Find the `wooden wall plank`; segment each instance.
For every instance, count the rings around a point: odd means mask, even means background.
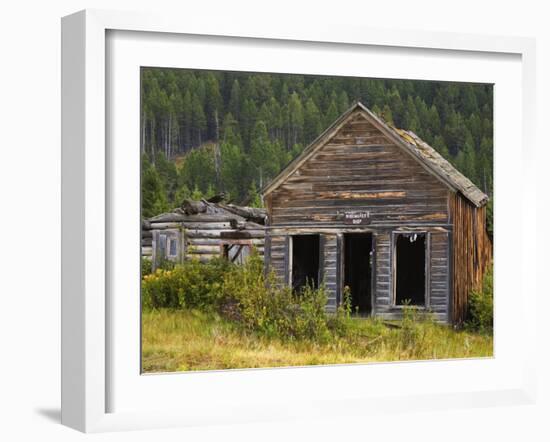
[[[406,225],[411,223],[438,224],[448,223],[449,218],[448,203],[448,189],[400,148],[364,120],[360,123],[354,121],[344,125],[331,141],[305,162],[279,187],[270,194],[271,215],[270,220],[272,227],[277,225],[339,223],[338,213],[345,210],[369,211],[371,225],[387,224]]]
[[[486,231],[486,207],[477,208],[460,195],[450,195],[451,218],[453,226],[452,248],[453,254],[451,266],[453,270],[452,275],[452,301],[450,306],[452,313],[452,322],[457,325],[462,324],[466,319],[469,293],[474,290],[481,290],[484,274],[492,263],[492,243]]]

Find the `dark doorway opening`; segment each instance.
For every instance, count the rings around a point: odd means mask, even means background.
[[[426,239],[425,234],[414,233],[410,234],[397,234],[395,251],[396,255],[396,305],[402,305],[408,302],[410,305],[425,306],[426,276]]]
[[[308,284],[314,288],[318,288],[319,282],[319,258],[320,240],[319,235],[296,235],[292,237],[292,288],[296,291],[300,291]]]
[[[368,233],[362,233],[360,234],[344,234],[344,285],[349,287],[351,294],[351,301],[352,311],[364,315],[368,315],[372,312],[371,271],[372,234]]]

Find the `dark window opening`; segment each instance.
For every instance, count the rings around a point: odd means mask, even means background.
[[[396,258],[396,305],[411,304],[409,305],[425,306],[426,276],[425,272],[426,266],[426,245],[425,234],[414,234],[401,234],[397,235],[395,248]]]
[[[371,268],[372,246],[372,234],[345,234],[344,239],[344,285],[350,288],[352,312],[364,315],[370,314],[372,309],[371,286]]]
[[[320,240],[319,235],[297,235],[292,237],[292,290],[299,291],[304,288],[306,284],[318,289],[319,281],[319,260]]]

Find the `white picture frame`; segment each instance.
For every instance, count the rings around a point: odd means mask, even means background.
[[[536,177],[528,172],[534,170],[535,48],[534,39],[409,31],[395,32],[366,27],[303,25],[299,29],[279,23],[268,26],[251,23],[234,25],[198,17],[184,23],[176,17],[94,10],[86,10],[63,18],[62,27],[62,423],[84,432],[261,421],[283,419],[401,411],[411,409],[437,409],[533,402],[536,392],[534,339],[536,324],[522,313],[537,303],[534,267],[528,265],[528,256],[536,256],[536,242],[522,240],[528,237],[527,221],[536,220]],[[494,360],[481,365],[479,361],[439,362],[436,369],[449,374],[460,372],[490,377],[498,370],[514,365],[510,381],[491,384],[488,388],[464,383],[462,390],[450,392],[441,387],[446,379],[440,379],[428,388],[403,392],[398,385],[372,393],[359,389],[351,395],[333,388],[307,398],[317,384],[341,376],[381,375],[390,371],[400,376],[402,364],[378,364],[337,367],[248,370],[170,375],[144,376],[143,404],[134,409],[113,407],[110,396],[116,388],[119,352],[114,352],[111,339],[118,320],[107,292],[112,288],[110,266],[117,259],[111,247],[116,232],[113,206],[118,200],[111,188],[118,175],[107,145],[112,141],[105,125],[113,116],[108,106],[111,77],[106,75],[110,55],[107,34],[140,32],[143,39],[165,37],[172,40],[187,36],[215,37],[220,41],[231,39],[275,45],[335,45],[344,50],[371,48],[381,51],[399,48],[403,51],[425,50],[435,57],[451,54],[469,54],[480,63],[491,54],[514,57],[521,71],[520,107],[513,112],[519,118],[518,139],[521,146],[522,184],[511,197],[503,192],[494,218],[507,214],[507,198],[520,197],[522,210],[517,216],[519,276],[517,284],[520,294],[515,301],[523,347],[515,362],[500,363],[498,351]],[[159,407],[159,397],[171,403],[168,393],[178,383],[186,383],[188,405]],[[285,386],[302,385],[304,390],[289,388],[287,403],[282,396],[268,404],[261,400]],[[211,401],[206,388],[220,378],[219,391],[229,396],[218,402]],[[496,314],[495,337],[508,336],[505,316]],[[511,305],[505,296],[499,307],[498,281],[507,277],[496,265],[497,309]],[[418,373],[426,370],[429,363],[407,364],[406,370]],[[137,384],[128,383],[118,394],[128,394],[127,403],[138,400],[127,390]],[[495,245],[495,260],[508,253]],[[245,381],[249,385],[240,397],[234,395]],[[139,322],[139,311],[130,309],[129,315]],[[507,152],[498,145],[498,133],[495,157]],[[497,117],[500,104],[495,100]],[[198,386],[205,389],[202,396]]]

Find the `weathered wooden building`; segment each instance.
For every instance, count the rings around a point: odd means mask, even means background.
[[[250,253],[252,248],[256,249],[259,254],[263,256],[264,250],[264,222],[266,215],[265,210],[222,203],[215,203],[207,200],[195,201],[188,200],[183,202],[183,206],[171,212],[161,214],[150,219],[143,221],[141,243],[142,257],[151,260],[154,269],[164,260],[180,263],[187,259],[194,258],[203,261],[207,261],[214,257],[224,256],[234,262],[239,263],[243,262]]]
[[[262,192],[267,211],[265,250],[266,265],[286,283],[298,288],[310,281],[317,286],[322,280],[329,292],[328,309],[333,311],[341,301],[345,285],[351,288],[353,308],[366,315],[376,315],[387,319],[400,318],[404,302],[432,311],[438,321],[459,323],[465,319],[468,292],[480,287],[483,273],[492,260],[492,245],[486,231],[486,204],[489,198],[432,148],[412,133],[392,127],[360,103],[356,103],[341,116],[278,175]]]

